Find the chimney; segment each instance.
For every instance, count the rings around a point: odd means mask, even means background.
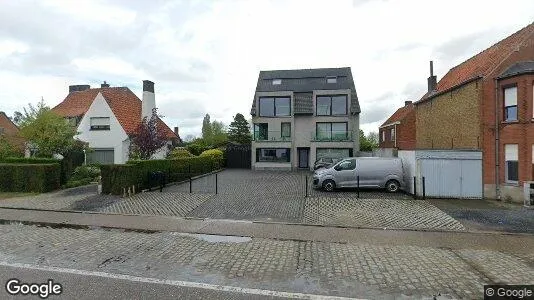
[[[69,93],[73,92],[84,91],[90,89],[90,85],[70,85],[69,88]]]
[[[433,61],[430,61],[430,76],[428,79],[428,91],[429,93],[436,90],[437,84],[437,78],[434,74],[433,71]]]
[[[141,117],[144,118],[146,117],[149,118],[151,117],[153,109],[156,108],[155,104],[154,83],[151,81],[147,80],[143,80],[143,85],[142,106],[142,113]]]
[[[105,81],[101,84],[101,88],[108,88],[111,86]]]
[[[179,127],[174,127],[174,132],[176,136],[179,136]]]
[[[405,106],[411,105],[412,103],[412,101],[405,101]]]

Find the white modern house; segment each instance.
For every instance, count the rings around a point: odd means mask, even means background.
[[[71,85],[67,96],[62,102],[52,109],[56,113],[68,119],[71,124],[77,127],[78,134],[75,138],[88,143],[92,151],[88,153],[87,161],[108,164],[112,163],[119,164],[125,163],[129,158],[131,138],[135,134],[138,127],[144,117],[150,117],[154,108],[156,108],[155,102],[154,83],[144,79],[142,101],[128,87],[111,87],[105,82],[98,88],[92,88],[88,85]],[[168,140],[166,145],[155,154],[153,158],[165,158],[173,142],[180,141],[177,126],[174,132],[159,118],[156,126],[160,126]]]

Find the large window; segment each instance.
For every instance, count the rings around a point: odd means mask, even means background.
[[[256,123],[258,124],[254,124],[254,140],[256,141],[267,140],[268,138],[268,124],[266,123]]]
[[[259,112],[260,116],[270,117],[277,116],[290,116],[291,112],[290,97],[261,97],[259,100],[260,111]]]
[[[512,87],[504,89],[504,120],[507,121],[517,121],[518,119],[517,102],[517,87]]]
[[[348,124],[345,122],[338,123],[316,123],[316,140],[329,141],[334,140],[332,141],[347,140],[348,138]]]
[[[518,144],[505,144],[505,182],[518,183]]]
[[[256,162],[290,162],[290,149],[288,148],[260,148],[256,149]]]
[[[91,117],[90,120],[90,130],[110,130],[110,118],[108,117]]]
[[[281,137],[284,139],[290,138],[291,136],[291,123],[287,122],[283,122],[282,124],[281,122]]]
[[[352,149],[344,148],[317,148],[316,151],[316,158],[318,159],[326,157],[329,158],[344,158],[352,156]]]
[[[322,116],[337,115],[347,115],[347,95],[336,95],[334,96],[317,96],[316,105],[316,115]]]

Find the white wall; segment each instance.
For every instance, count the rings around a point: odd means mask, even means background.
[[[171,145],[172,145],[172,141],[168,141],[167,143],[154,154],[152,155],[151,159],[164,159],[166,158],[169,151],[168,150],[168,146]]]
[[[403,165],[404,173],[405,191],[413,194],[413,178],[416,173],[416,169],[415,150],[398,150],[398,157],[401,158]]]
[[[83,117],[79,125],[77,130],[79,133],[76,138],[89,143],[89,147],[96,149],[101,148],[114,149],[114,164],[120,164],[125,163],[128,155],[128,147],[124,147],[123,142],[128,141],[128,136],[120,124],[102,95],[99,93],[95,98],[88,110]],[[90,130],[90,117],[110,117],[110,130]]]

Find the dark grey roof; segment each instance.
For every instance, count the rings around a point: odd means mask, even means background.
[[[524,62],[519,62],[514,64],[507,69],[500,75],[497,77],[500,79],[528,73],[534,73],[534,61],[522,61]]]
[[[283,70],[260,71],[256,88],[256,92],[293,91],[295,94],[295,114],[308,114],[313,112],[312,94],[313,90],[326,90],[351,89],[351,96],[350,113],[355,114],[360,112],[360,108],[350,67],[344,68],[331,68],[309,69]],[[327,83],[326,77],[337,77],[337,83]],[[251,111],[252,116],[256,114],[255,101],[253,101]],[[272,84],[272,79],[281,79],[281,84],[277,85]],[[297,101],[297,93],[299,94]]]

